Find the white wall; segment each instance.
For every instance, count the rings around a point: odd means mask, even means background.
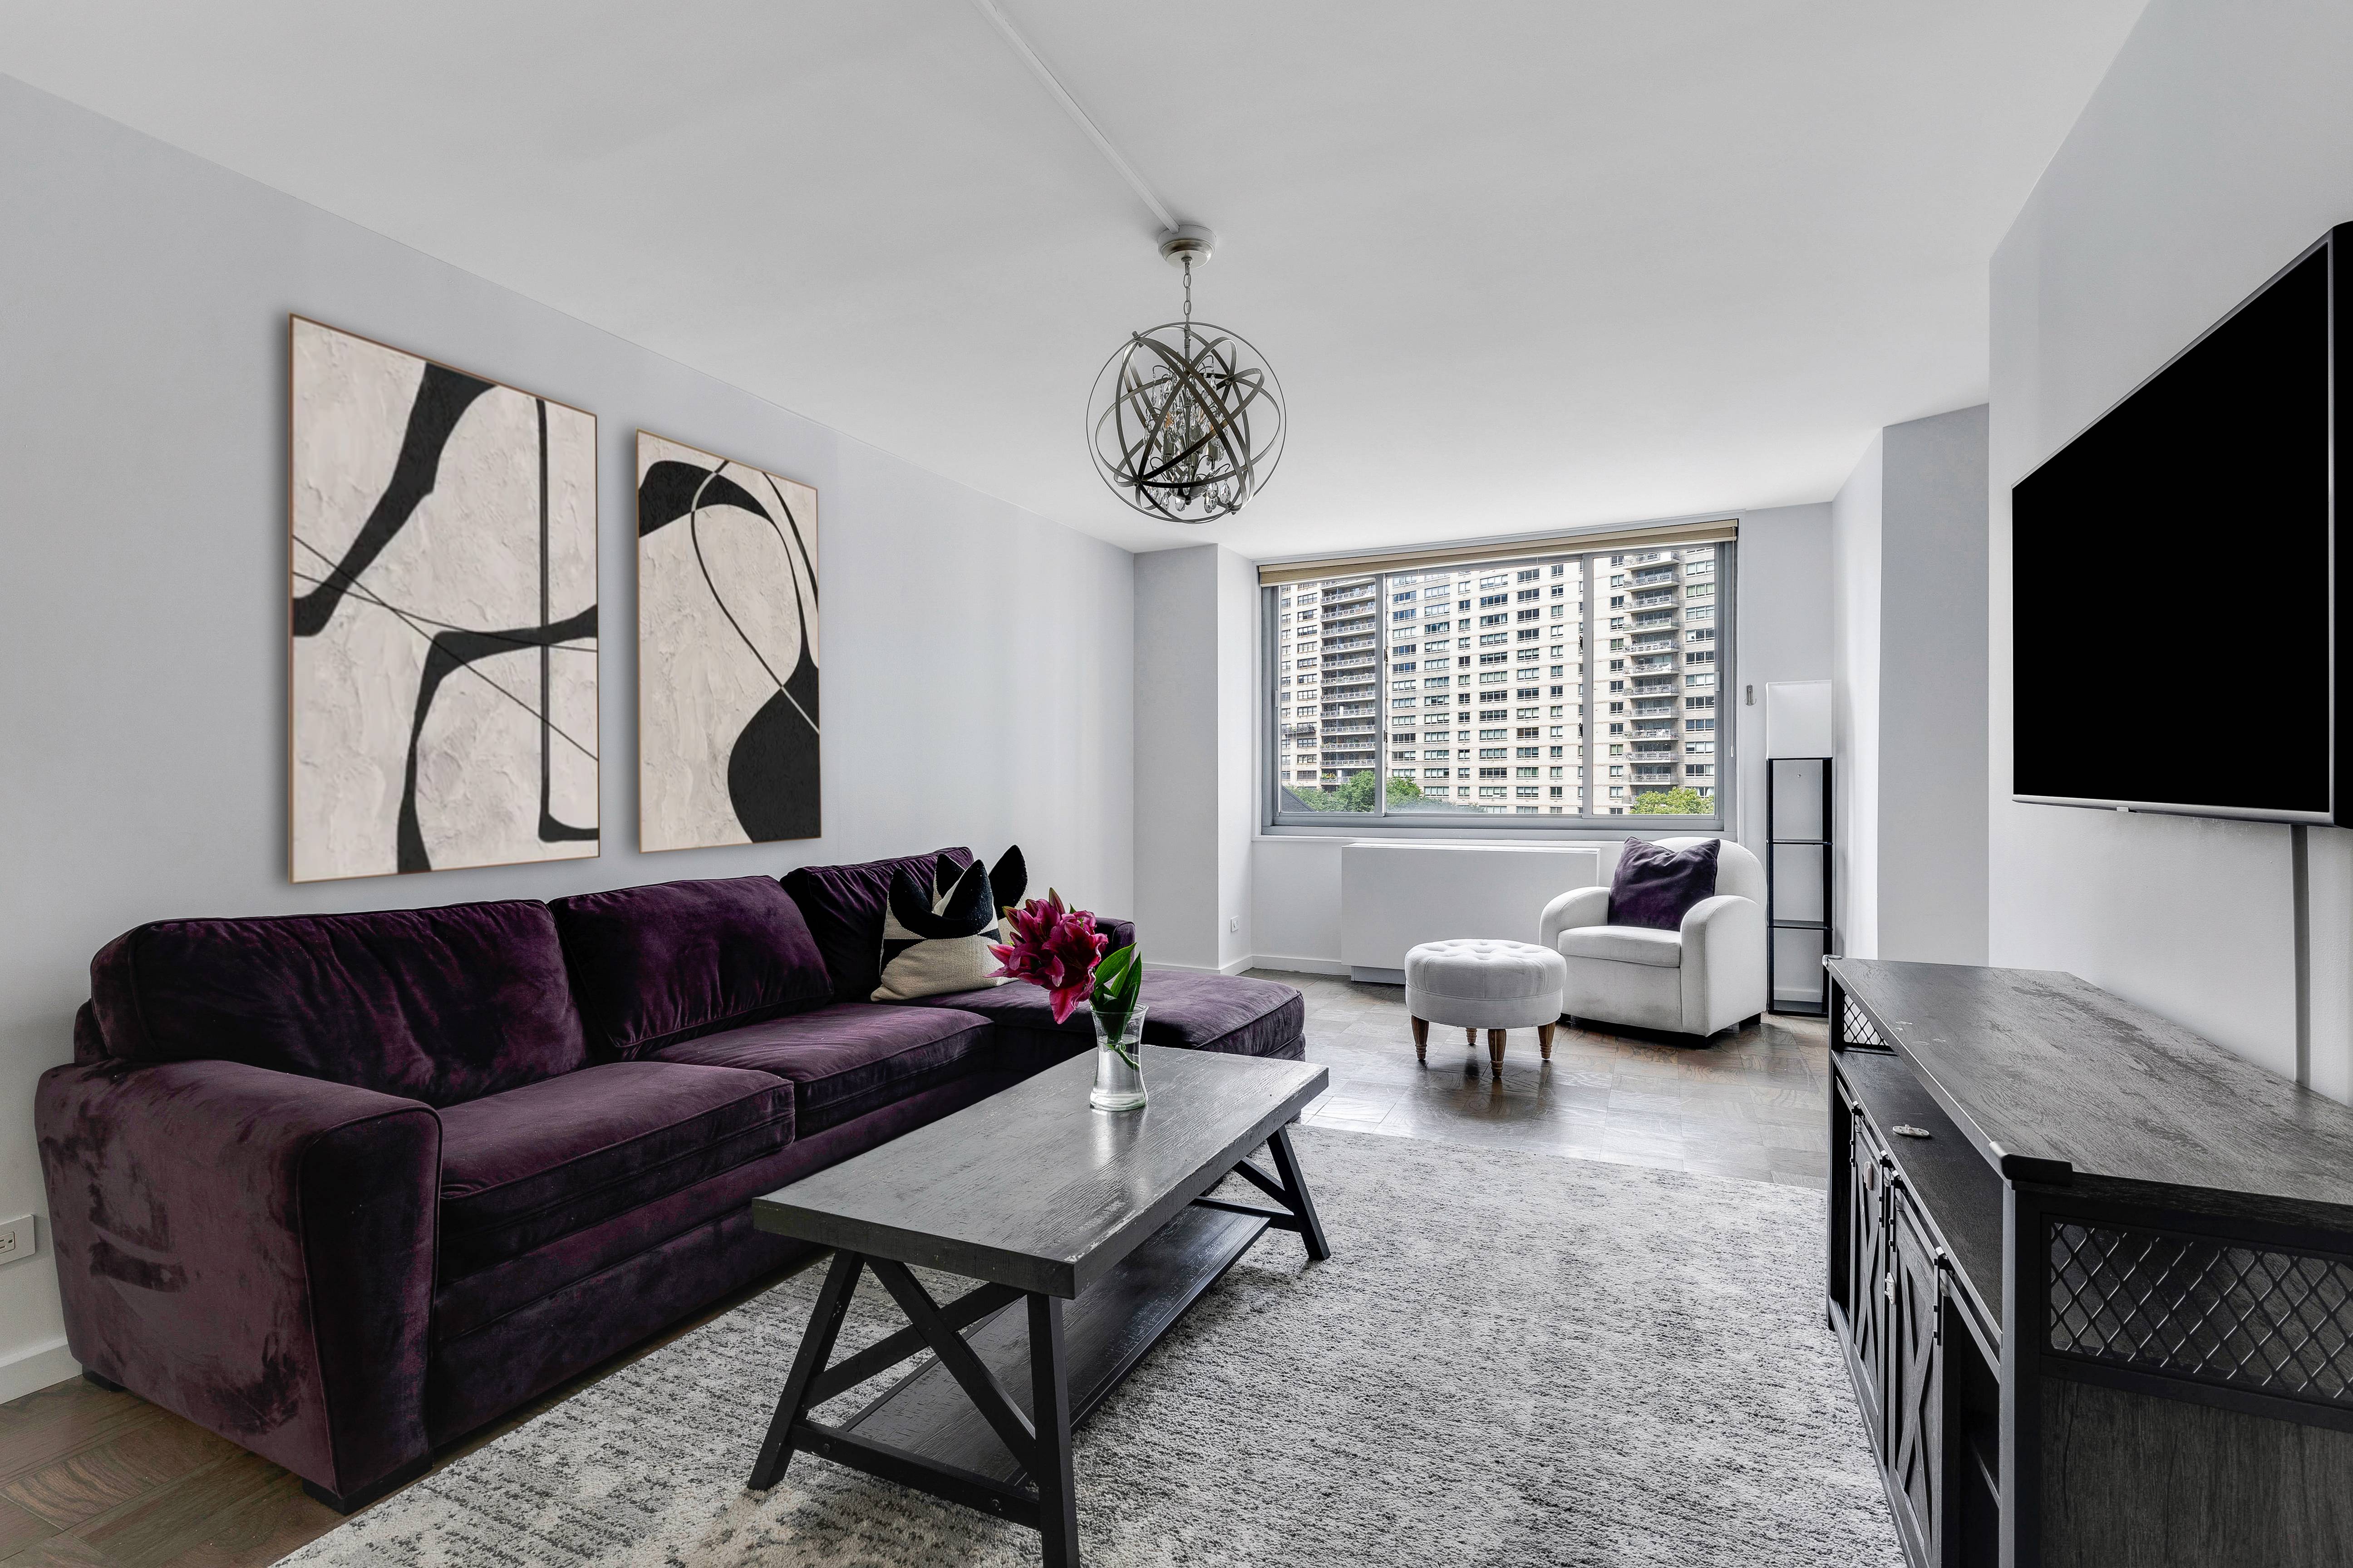
[[[1980,630],[1986,616],[1987,408],[1978,405],[1887,427],[1873,440],[1832,505],[1835,675],[1833,704],[1841,952],[1859,957],[1968,963],[1986,962],[1986,653]]]
[[[1254,949],[1255,931],[1251,874],[1258,798],[1258,763],[1261,731],[1256,698],[1261,684],[1261,605],[1255,565],[1229,548],[1216,548],[1219,758],[1216,963],[1223,969],[1245,968]]]
[[[1831,502],[1831,560],[1834,773],[1834,885],[1836,903],[1832,952],[1865,960],[1879,957],[1877,889],[1883,478],[1885,437],[1874,435],[1852,474]]]
[[[1721,689],[1721,712],[1736,741],[1737,790],[1733,837],[1756,847],[1764,837],[1764,684],[1772,681],[1827,679],[1831,673],[1831,507],[1817,504],[1741,512],[1736,578],[1735,683]],[[1329,837],[1285,835],[1256,837],[1250,902],[1254,911],[1256,957],[1267,966],[1314,973],[1346,973],[1342,961],[1340,846],[1348,834]],[[1599,844],[1601,879],[1611,877],[1623,839],[1641,831],[1636,817],[1622,826],[1562,835],[1563,839]],[[1247,633],[1255,642],[1260,631],[1254,612]],[[1759,697],[1752,707],[1742,700],[1752,687]],[[1542,908],[1528,911],[1531,934]]]
[[[1144,720],[1134,730],[1135,868],[1139,940],[1148,966],[1203,971],[1246,968],[1250,948],[1253,913],[1250,885],[1255,783],[1258,595],[1254,566],[1228,548],[1206,544],[1145,553],[1134,558],[1135,691]]]
[[[0,512],[11,549],[0,583],[0,818],[9,826],[0,939],[0,1215],[46,1211],[29,1122],[35,1077],[70,1056],[69,1027],[95,949],[128,926],[163,916],[343,910],[567,892],[660,879],[755,873],[959,843],[988,853],[1021,842],[1037,880],[1107,910],[1133,905],[1132,572],[1129,555],[923,471],[674,363],[92,115],[0,78]],[[286,341],[293,310],[586,407],[599,416],[603,855],[592,860],[291,887],[285,840]],[[632,444],[639,424],[812,483],[819,490],[824,606],[825,837],[817,840],[645,857],[636,853]],[[0,1268],[0,1398],[67,1374],[53,1277],[47,1257]]]
[[[1735,686],[1725,688],[1722,700],[1736,719],[1736,837],[1763,856],[1767,829],[1766,818],[1766,685],[1770,682],[1823,679],[1831,677],[1832,652],[1831,604],[1831,514],[1828,503],[1743,513],[1737,561]],[[1614,870],[1614,854],[1605,858],[1604,876]]]
[[[1877,916],[1879,955],[1887,959],[1982,964],[1987,957],[1986,786],[1987,658],[1981,628],[1987,616],[1988,408],[1980,405],[1888,427],[1884,432],[1880,676]]]
[[[1991,262],[1991,468],[1989,792],[1990,962],[2068,970],[2167,1016],[2249,1058],[2287,1074],[2295,1067],[2289,829],[2019,805],[2010,801],[2010,487],[2332,225],[2353,217],[2353,94],[2345,89],[2346,61],[2353,59],[2353,7],[2338,4],[2218,5],[2195,0],[2153,0]],[[2313,829],[2313,1086],[2341,1100],[2353,1094],[2353,834]],[[2191,635],[2168,606],[2147,606],[2136,624],[2160,637]],[[2195,591],[2195,571],[2185,562],[2184,594]]]
[[[1135,819],[1148,827],[1134,839],[1134,917],[1148,963],[1188,968],[1216,968],[1219,962],[1215,916],[1220,894],[1219,818],[1224,783],[1219,771],[1220,652],[1215,634],[1219,616],[1216,547],[1207,545],[1138,555],[1134,564],[1134,685],[1145,716],[1133,735]]]
[[[1342,853],[1346,838],[1337,837],[1258,837],[1254,842],[1252,901],[1261,966],[1307,973],[1345,974],[1348,967],[1343,960]]]

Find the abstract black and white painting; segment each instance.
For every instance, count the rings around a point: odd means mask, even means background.
[[[298,317],[291,320],[290,466],[290,875],[299,881],[596,856],[598,849],[596,423],[592,415]]]
[[[817,491],[807,486],[641,431],[638,433],[640,846],[648,851],[818,837],[820,832]]]

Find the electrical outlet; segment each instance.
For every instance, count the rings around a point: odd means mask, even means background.
[[[0,1221],[0,1265],[5,1265],[34,1255],[37,1249],[34,1217],[28,1215]]]
[[[1229,932],[1239,932],[1239,916],[1229,916]]]

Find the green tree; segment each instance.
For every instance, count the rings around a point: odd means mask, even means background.
[[[1630,808],[1631,813],[1706,816],[1714,815],[1712,800],[1688,786],[1678,786],[1671,790],[1648,792],[1639,795]]]
[[[1373,810],[1377,776],[1375,771],[1364,770],[1353,774],[1336,787],[1294,786],[1293,792],[1302,804],[1314,811],[1369,814]],[[1388,803],[1394,805],[1423,798],[1419,785],[1409,780],[1392,777],[1387,787]]]

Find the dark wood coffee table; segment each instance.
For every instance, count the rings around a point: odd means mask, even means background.
[[[1073,1058],[971,1107],[754,1201],[758,1227],[837,1249],[748,1484],[757,1491],[773,1487],[798,1450],[1039,1529],[1047,1564],[1079,1563],[1071,1434],[1198,1297],[1270,1227],[1299,1232],[1313,1260],[1331,1256],[1287,1127],[1328,1082],[1324,1067],[1146,1045],[1141,1048],[1150,1102],[1141,1113],[1102,1113],[1088,1107],[1094,1053]],[[909,1327],[828,1367],[836,1339],[861,1270],[871,1269],[909,1320]],[[810,1420],[809,1409],[928,1349],[936,1357],[838,1426]],[[984,1281],[951,1302],[936,1302],[909,1270],[916,1265]],[[1265,1207],[1206,1195],[1229,1174],[1240,1173],[1280,1206]],[[1245,1158],[1262,1142],[1271,1148],[1271,1174]]]

